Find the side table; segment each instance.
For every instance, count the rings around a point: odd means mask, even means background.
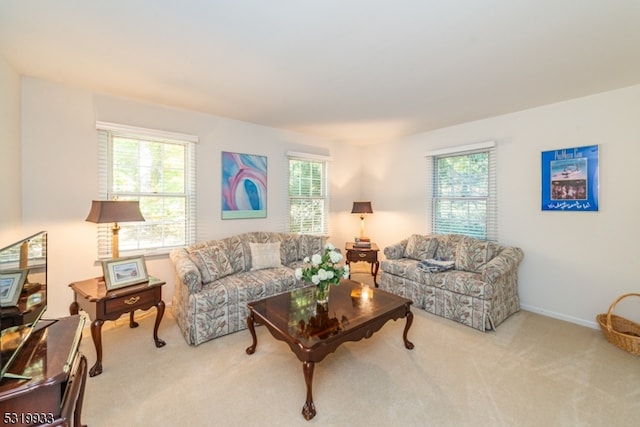
[[[373,277],[375,287],[378,287],[376,276],[379,269],[378,253],[379,249],[375,243],[371,243],[371,247],[362,247],[354,246],[354,242],[347,242],[345,246],[346,252],[346,264],[348,265],[352,262],[358,262],[363,261],[371,264],[371,273]]]
[[[165,282],[153,277],[148,277],[150,281],[107,292],[103,278],[94,278],[69,284],[74,292],[74,300],[69,307],[71,315],[78,314],[80,309],[84,310],[93,321],[90,329],[96,352],[97,358],[96,362],[88,373],[92,377],[102,373],[102,345],[101,332],[102,326],[106,320],[115,320],[125,313],[130,313],[129,323],[130,329],[139,326],[134,320],[134,312],[138,309],[146,310],[155,306],[157,310],[153,336],[156,348],[163,347],[166,343],[158,337],[157,332],[165,310],[165,304],[162,299],[161,289]]]

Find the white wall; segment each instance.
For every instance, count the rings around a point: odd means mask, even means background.
[[[640,85],[628,88],[420,134],[386,144],[371,147],[363,151],[363,164],[370,165],[363,169],[363,191],[366,198],[372,200],[375,213],[367,219],[368,234],[383,247],[415,233],[428,233],[425,164],[425,154],[432,149],[495,140],[498,146],[499,235],[501,243],[520,246],[524,250],[525,258],[520,270],[520,295],[523,308],[593,327],[597,313],[606,312],[610,303],[621,294],[639,289],[638,274],[635,263],[640,232],[637,219],[640,206],[640,192],[637,161],[640,157]],[[600,204],[598,212],[541,212],[541,151],[596,144],[600,145]]]
[[[358,173],[352,166],[352,159],[360,154],[356,147],[342,145],[305,135],[282,131],[229,119],[105,96],[32,78],[22,78],[22,142],[25,170],[23,174],[25,227],[49,230],[49,285],[50,292],[48,317],[66,315],[73,295],[67,286],[71,282],[101,275],[101,269],[96,262],[96,225],[85,222],[91,200],[98,197],[96,120],[196,135],[200,138],[197,150],[197,198],[198,240],[218,238],[253,230],[282,231],[286,215],[286,152],[292,150],[332,156],[330,190],[332,197],[332,216],[340,215],[339,210],[351,208],[351,202],[360,190]],[[267,219],[221,220],[220,172],[221,150],[268,156],[268,172]],[[174,269],[167,256],[147,257],[148,272],[167,281],[162,298],[170,305],[174,286]],[[331,227],[332,240],[341,246],[346,238],[339,228]]]
[[[21,149],[20,126],[20,76],[6,61],[4,57],[0,54],[0,248],[8,245],[21,238],[22,195],[21,178]]]
[[[520,270],[520,296],[524,308],[593,327],[595,315],[604,311],[618,295],[637,289],[634,248],[640,235],[635,219],[640,202],[635,163],[640,151],[640,86],[610,92],[412,136],[391,143],[362,148],[213,116],[109,97],[32,78],[22,78],[21,112],[16,114],[16,91],[20,93],[15,74],[0,61],[1,84],[15,94],[2,101],[0,124],[13,126],[22,119],[22,228],[25,232],[43,229],[50,231],[50,317],[65,315],[72,296],[66,284],[102,273],[96,261],[95,225],[84,221],[92,199],[97,196],[97,153],[95,124],[97,120],[198,135],[198,239],[218,238],[249,230],[280,230],[286,214],[284,154],[289,150],[331,155],[331,241],[340,246],[359,231],[358,217],[350,214],[352,200],[372,200],[374,214],[367,217],[367,232],[382,248],[414,233],[427,233],[425,154],[433,149],[489,140],[498,142],[498,165],[500,242],[523,247],[526,256]],[[600,212],[542,212],[540,208],[540,153],[550,149],[600,144]],[[224,221],[220,220],[220,151],[235,151],[268,156],[268,217],[264,219]],[[165,302],[170,303],[173,292],[173,269],[166,256],[148,259],[149,272],[168,281],[164,289]],[[20,131],[12,130],[7,135],[13,150]],[[0,222],[0,237],[7,226]]]

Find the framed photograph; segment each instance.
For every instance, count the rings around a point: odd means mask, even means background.
[[[599,182],[598,163],[599,149],[598,145],[593,145],[542,152],[542,210],[557,211],[598,211]]]
[[[136,284],[145,282],[149,280],[146,268],[145,260],[143,256],[120,258],[112,260],[107,260],[102,262],[103,272],[105,279],[105,283],[107,290],[112,290]]]
[[[267,157],[256,155],[227,152],[222,152],[222,219],[266,218],[267,214],[266,206],[267,200]]]
[[[0,272],[0,307],[8,307],[17,306],[27,275],[27,269],[21,270]]]

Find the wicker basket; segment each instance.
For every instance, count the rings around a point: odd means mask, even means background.
[[[610,306],[607,314],[599,314],[596,318],[605,337],[609,342],[626,351],[635,355],[640,355],[640,325],[632,321],[616,315],[612,314],[613,308],[623,299],[629,296],[636,296],[640,297],[640,293],[630,293],[619,296]]]

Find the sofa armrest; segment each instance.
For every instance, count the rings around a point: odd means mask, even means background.
[[[171,251],[170,256],[176,271],[176,275],[180,282],[187,286],[190,294],[200,291],[202,288],[202,277],[200,271],[190,257],[186,249],[184,248],[178,248]]]
[[[390,246],[384,247],[384,254],[387,259],[400,259],[404,257],[405,249],[409,239],[405,239],[400,242]]]
[[[515,247],[506,247],[495,257],[479,269],[479,272],[482,276],[482,280],[488,283],[496,283],[500,277],[516,272],[524,256],[522,249]]]

